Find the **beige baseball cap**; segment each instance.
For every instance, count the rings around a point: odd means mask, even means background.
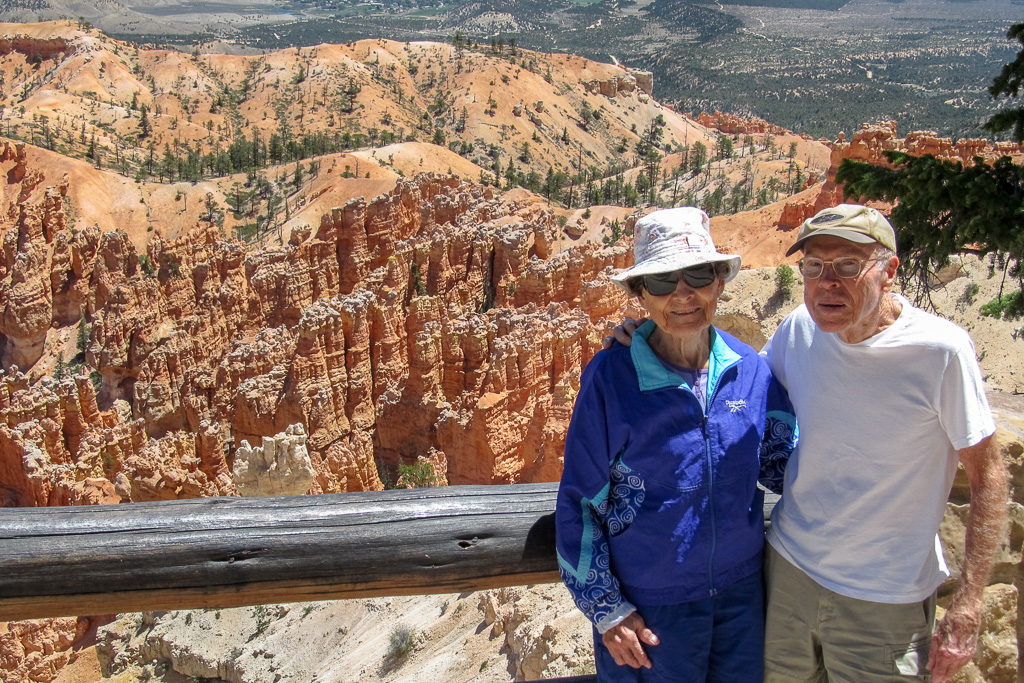
[[[787,257],[802,248],[805,241],[812,237],[822,235],[831,235],[857,243],[865,244],[876,242],[896,252],[896,239],[893,227],[881,213],[874,209],[859,204],[840,204],[834,207],[824,209],[802,223],[797,240],[786,253]]]

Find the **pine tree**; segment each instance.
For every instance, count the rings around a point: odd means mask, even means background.
[[[1017,97],[1020,89],[1024,83],[1024,48],[1017,55],[1014,61],[1003,66],[1001,73],[995,78],[989,89],[989,93],[994,99],[1000,96]],[[1019,142],[1024,140],[1024,107],[1017,107],[1005,108],[994,115],[984,124],[984,128],[997,133],[1012,129],[1014,139]],[[1007,34],[1008,39],[1016,40],[1024,46],[1024,23],[1012,25]]]
[[[691,157],[691,163],[690,170],[695,175],[699,174],[707,160],[707,148],[701,141],[696,141],[693,146]]]
[[[77,333],[76,346],[78,353],[84,356],[85,352],[86,352],[91,330],[86,321],[83,310]]]
[[[982,309],[984,313],[1011,318],[1024,316],[1024,208],[1024,168],[1005,156],[990,164],[978,157],[973,165],[965,167],[961,162],[938,159],[932,155],[914,157],[902,152],[884,152],[892,168],[845,160],[838,170],[836,182],[844,184],[845,197],[896,202],[889,219],[896,229],[903,283],[926,293],[931,275],[955,254],[970,253],[990,257],[1002,266],[1004,286],[1008,278],[1016,281],[1019,290],[1001,294]],[[1016,97],[1024,78],[1024,51],[1022,47],[1013,63],[1005,65],[989,90],[993,97],[1004,95]],[[1024,108],[1014,107],[997,112],[985,125],[994,131],[1012,130],[1015,141],[1024,141]],[[1011,27],[1007,36],[1024,44],[1024,22]]]
[[[58,357],[54,371],[53,379],[60,381],[68,377],[67,365],[63,358],[64,357]]]
[[[140,109],[140,117],[138,127],[140,140],[149,136],[151,132],[151,126],[148,117],[148,108],[144,103]]]
[[[724,134],[720,134],[715,145],[717,159],[731,159],[734,155],[734,147],[731,138]]]

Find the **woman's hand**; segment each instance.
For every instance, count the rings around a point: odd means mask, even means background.
[[[602,641],[612,655],[617,665],[627,665],[633,668],[645,667],[649,669],[652,665],[641,643],[653,646],[658,645],[660,640],[651,630],[646,627],[642,618],[638,613],[634,611],[617,625],[603,634]]]

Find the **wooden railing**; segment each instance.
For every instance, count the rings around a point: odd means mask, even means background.
[[[34,618],[194,608],[220,608],[302,601],[473,591],[508,586],[559,581],[554,546],[554,511],[557,483],[500,486],[470,486],[274,498],[211,498],[104,506],[29,508],[0,508],[0,621]],[[579,677],[565,681],[592,681],[593,677]],[[773,502],[765,505],[766,518]]]
[[[0,509],[0,620],[167,609],[210,608],[328,599],[457,592],[559,580],[554,550],[554,507],[556,483],[507,486],[452,486],[440,488],[273,498],[210,498],[105,506]]]

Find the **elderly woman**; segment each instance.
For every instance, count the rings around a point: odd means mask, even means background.
[[[557,501],[557,550],[561,574],[577,605],[594,624],[596,666],[599,681],[760,682],[762,675],[764,612],[761,572],[763,544],[763,492],[756,486],[759,478],[773,490],[781,486],[782,469],[795,442],[795,421],[788,398],[756,351],[710,325],[725,285],[740,269],[740,256],[717,253],[709,231],[709,217],[697,208],[657,210],[637,222],[635,230],[635,265],[612,278],[646,308],[649,320],[636,331],[631,347],[617,345],[598,353],[586,367],[567,436],[563,473]]]

